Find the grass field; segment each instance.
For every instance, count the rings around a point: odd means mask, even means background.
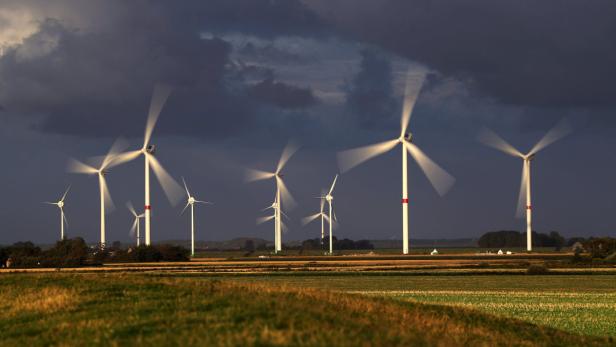
[[[540,276],[475,275],[461,276],[378,276],[362,275],[349,277],[339,276],[300,276],[250,277],[242,278],[241,281],[264,282],[302,287],[322,288],[382,297],[389,297],[405,301],[439,304],[476,309],[494,315],[515,318],[580,334],[616,337],[616,275],[582,275],[564,276],[560,275]]]
[[[385,275],[378,278],[359,276],[283,277],[229,277],[215,278],[207,276],[123,274],[119,273],[77,274],[3,274],[0,279],[0,343],[9,346],[74,345],[180,346],[195,345],[257,346],[274,345],[343,346],[371,345],[388,346],[463,346],[534,345],[607,346],[615,343],[605,338],[585,336],[507,318],[500,318],[464,308],[430,305],[389,298],[389,293],[378,297],[338,292],[343,291],[383,291],[408,289],[407,280],[393,276],[384,282]],[[600,281],[594,286],[605,293],[609,292],[609,285]],[[428,281],[414,277],[418,289],[429,286]],[[545,288],[551,288],[555,283],[545,283]],[[310,287],[322,287],[336,290],[314,289]],[[472,286],[467,281],[462,287]]]

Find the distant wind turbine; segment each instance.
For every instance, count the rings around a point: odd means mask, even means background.
[[[277,201],[277,196],[276,196],[273,203],[269,206],[262,210],[266,211],[272,208],[274,215],[265,216],[257,218],[256,224],[258,225],[262,224],[271,220],[275,220],[275,234],[279,229],[282,231],[286,231],[287,228],[283,221],[278,222],[277,217],[280,216],[285,215],[280,209],[280,207]],[[276,248],[277,242],[275,239],[275,250],[277,253]]]
[[[330,189],[326,195],[321,197],[323,199],[328,202],[329,212],[329,219],[328,217],[329,225],[329,253],[332,254],[333,252],[333,222],[337,221],[335,214],[336,213],[332,214],[333,210],[332,206],[333,202],[333,195],[332,195],[335,185],[337,181],[338,175],[336,175],[334,179]]]
[[[325,200],[322,196],[319,196],[318,198],[320,202],[320,208],[319,212],[312,215],[306,217],[302,219],[302,225],[306,225],[310,223],[320,217],[321,221],[321,247],[323,247],[325,226],[324,225],[326,220],[329,224],[329,218],[325,212],[324,214],[324,210]],[[326,194],[323,190],[322,195]]]
[[[64,240],[65,238],[65,223],[68,227],[68,222],[64,212],[65,199],[70,189],[70,184],[59,201],[55,202],[44,202],[47,204],[54,205],[58,207],[60,212],[60,240]]]
[[[257,181],[275,178],[276,184],[276,195],[274,204],[277,206],[274,211],[275,227],[275,253],[282,251],[282,225],[283,205],[287,205],[291,209],[295,204],[294,200],[289,192],[283,180],[283,176],[282,171],[291,157],[299,148],[293,143],[289,143],[283,151],[275,171],[273,172],[269,172],[257,170],[248,170],[246,177],[247,182]]]
[[[537,153],[565,136],[572,131],[572,127],[567,120],[563,119],[552,128],[527,154],[523,154],[492,131],[486,128],[481,131],[478,138],[482,143],[512,156],[521,158],[523,161],[523,165],[521,183],[516,216],[521,217],[525,208],[526,212],[527,236],[527,251],[532,251],[532,214],[531,191],[531,163]]]
[[[141,237],[140,232],[140,219],[145,217],[145,213],[139,214],[138,215],[134,208],[132,203],[130,201],[128,202],[127,203],[127,207],[131,213],[134,217],[135,218],[131,228],[130,231],[131,236],[135,234],[136,240],[136,246],[139,247],[140,245],[140,241]]]
[[[118,156],[117,162],[122,163],[133,160],[143,154],[145,162],[145,203],[144,207],[145,213],[145,245],[151,245],[151,220],[150,177],[150,167],[151,167],[166,195],[172,205],[176,205],[180,200],[183,193],[182,187],[174,180],[155,157],[156,147],[150,143],[151,137],[156,123],[165,103],[172,91],[169,86],[161,85],[157,85],[152,96],[145,132],[143,146],[137,150],[124,153]]]
[[[211,204],[211,202],[197,200],[192,196],[183,177],[182,179],[187,196],[187,203],[182,211],[182,215],[188,207],[190,207],[191,215],[191,254],[194,258],[195,252],[195,233],[194,210],[194,204],[196,203],[207,204]]]
[[[124,145],[123,141],[117,140],[112,146],[107,154],[101,160],[100,165],[96,168],[79,161],[72,159],[69,162],[68,171],[74,173],[94,175],[98,176],[100,196],[100,247],[105,248],[106,237],[105,220],[106,206],[110,211],[114,208],[105,177],[111,168],[120,164],[116,159],[118,154],[123,149]]]
[[[417,78],[409,72],[407,78],[404,102],[402,111],[400,133],[398,138],[376,144],[340,152],[338,156],[339,165],[343,173],[358,165],[368,160],[391,150],[399,144],[402,144],[402,212],[403,254],[409,254],[408,208],[407,157],[407,151],[410,153],[436,190],[441,196],[445,194],[455,182],[454,178],[435,163],[420,150],[412,141],[412,134],[407,131],[412,111],[414,107],[426,75],[422,74]]]

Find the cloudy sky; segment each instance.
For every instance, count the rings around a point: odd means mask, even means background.
[[[523,230],[524,221],[515,217],[522,161],[481,145],[476,139],[483,126],[494,130],[522,151],[527,151],[562,118],[568,118],[575,131],[538,155],[533,165],[534,226],[538,232],[557,230],[567,236],[616,235],[614,185],[616,136],[616,4],[612,1],[545,0],[537,3],[513,1],[337,0],[83,1],[2,1],[0,5],[0,180],[0,243],[28,240],[50,242],[58,238],[58,211],[40,202],[57,199],[69,184],[73,185],[67,199],[68,235],[98,241],[98,190],[96,178],[66,173],[68,158],[86,159],[104,154],[118,137],[127,139],[131,147],[140,148],[152,91],[158,82],[176,87],[161,115],[153,137],[159,160],[178,181],[184,176],[197,197],[215,203],[197,210],[198,239],[221,240],[244,235],[273,239],[273,224],[255,225],[255,220],[273,199],[274,182],[244,183],[245,169],[273,170],[284,145],[291,140],[303,145],[287,166],[285,181],[299,205],[289,213],[288,229],[283,241],[316,237],[320,232],[318,224],[302,227],[298,220],[320,208],[316,197],[338,172],[336,152],[397,137],[406,74],[428,74],[409,126],[416,144],[457,179],[454,187],[441,198],[415,163],[409,165],[411,238],[470,238],[495,229]],[[395,150],[341,175],[334,200],[340,224],[338,237],[382,239],[401,239],[400,152]],[[124,204],[129,200],[139,207],[143,201],[143,159],[114,168],[107,177],[116,208],[108,216],[108,240],[128,241],[131,217]],[[158,183],[153,182],[153,240],[189,238],[188,215],[180,216],[181,205],[171,207]]]

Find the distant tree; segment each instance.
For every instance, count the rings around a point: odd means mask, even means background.
[[[356,241],[355,249],[362,250],[369,250],[374,249],[374,245],[368,240],[360,240]]]
[[[603,259],[611,255],[616,252],[616,238],[611,238],[606,237],[602,238],[592,238],[584,243],[584,248],[590,253],[592,258],[596,258]]]
[[[249,253],[253,253],[255,250],[255,245],[254,240],[248,239],[250,240],[246,240],[244,245],[243,250]]]
[[[68,239],[62,240],[57,242],[54,247],[46,251],[42,252],[40,262],[42,267],[75,267],[84,265],[88,258],[89,249],[86,243],[82,238],[78,237],[79,238]]]

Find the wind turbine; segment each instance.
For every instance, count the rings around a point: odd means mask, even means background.
[[[191,194],[183,177],[182,179],[187,196],[187,201],[186,205],[182,211],[182,215],[190,205],[191,215],[191,254],[194,258],[195,252],[195,234],[194,211],[194,204],[196,203],[207,204],[211,204],[211,202],[196,200]]]
[[[172,205],[176,205],[183,194],[181,186],[173,179],[163,167],[155,156],[156,146],[150,143],[153,131],[159,116],[172,90],[169,86],[161,85],[157,85],[154,90],[150,105],[146,126],[143,145],[141,149],[120,154],[116,160],[119,163],[127,162],[135,159],[141,155],[144,155],[145,167],[145,202],[144,206],[145,214],[145,244],[149,246],[151,243],[151,213],[150,184],[150,167],[151,167],[166,195]]]
[[[320,217],[321,221],[321,247],[323,246],[324,234],[325,226],[324,228],[325,220],[327,219],[329,223],[328,217],[326,213],[324,213],[324,209],[325,201],[322,196],[319,196],[320,205],[320,209],[319,212],[312,215],[306,217],[302,219],[302,225],[306,225]],[[324,190],[321,194],[325,194]]]
[[[338,154],[339,165],[343,173],[358,165],[368,160],[391,150],[399,144],[401,145],[402,153],[402,214],[403,254],[409,254],[408,209],[407,157],[407,151],[413,157],[438,193],[442,196],[449,190],[455,181],[453,177],[445,171],[428,157],[412,142],[412,134],[407,130],[412,112],[425,77],[422,73],[417,79],[410,72],[407,77],[405,95],[401,119],[400,133],[398,138],[368,146],[343,151]]]
[[[141,237],[140,232],[140,219],[145,217],[145,213],[139,214],[138,215],[134,208],[132,203],[130,201],[127,203],[127,207],[131,213],[134,217],[135,218],[132,226],[130,232],[131,235],[135,235],[136,237],[136,246],[139,247],[140,245],[140,241]]]
[[[280,210],[279,205],[276,200],[278,196],[276,196],[273,203],[269,206],[262,210],[265,211],[272,209],[274,213],[273,215],[265,216],[257,218],[256,225],[262,224],[271,220],[275,220],[275,234],[279,229],[282,231],[286,231],[287,227],[281,219],[278,226],[278,216],[284,215],[286,218],[286,214]],[[277,243],[275,239],[275,252],[277,252],[276,247]]]
[[[332,211],[333,195],[332,195],[338,176],[339,175],[336,175],[330,189],[326,195],[321,197],[321,199],[326,201],[328,202],[329,212],[328,225],[329,223],[329,253],[332,254],[333,252],[333,234],[332,232],[333,228],[333,224],[332,222],[337,220],[334,213],[332,216]]]
[[[525,155],[504,140],[494,132],[486,128],[481,131],[478,138],[478,140],[488,146],[492,147],[512,156],[521,158],[523,161],[522,176],[516,216],[521,217],[525,208],[526,212],[527,240],[527,251],[532,251],[532,214],[531,191],[531,163],[538,152],[570,133],[572,128],[568,121],[561,120]]]
[[[275,253],[282,251],[282,226],[283,202],[291,208],[295,205],[294,199],[289,192],[283,180],[283,176],[282,171],[291,157],[299,148],[291,142],[284,149],[275,171],[273,172],[269,172],[257,170],[248,170],[246,177],[246,181],[249,182],[270,179],[274,178],[276,181],[276,195],[274,203],[271,207],[274,208],[275,230]]]
[[[96,175],[98,176],[100,196],[100,247],[105,248],[106,236],[105,222],[106,204],[110,211],[114,208],[105,177],[108,173],[109,169],[120,164],[120,162],[116,161],[117,155],[123,146],[123,142],[117,140],[112,146],[107,154],[102,159],[100,164],[97,168],[73,159],[70,160],[68,170],[70,172],[82,174]]]
[[[46,204],[55,205],[59,208],[60,212],[60,226],[61,236],[60,240],[64,240],[65,238],[64,228],[65,230],[65,224],[68,225],[68,222],[65,216],[64,210],[63,209],[65,204],[64,201],[70,189],[70,184],[59,201],[55,202],[45,202]]]

